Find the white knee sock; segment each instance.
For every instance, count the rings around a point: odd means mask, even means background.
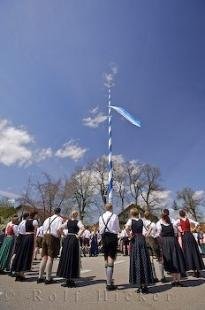
[[[108,265],[107,268],[107,285],[111,285],[112,283],[113,270],[113,266],[112,265]]]
[[[46,280],[50,280],[51,279],[51,275],[53,263],[53,259],[49,257],[47,261],[46,268]]]
[[[39,278],[43,278],[43,276],[45,269],[47,260],[43,259],[42,259],[40,264],[39,273]]]
[[[161,279],[165,277],[164,272],[164,268],[163,263],[159,262],[159,270]]]

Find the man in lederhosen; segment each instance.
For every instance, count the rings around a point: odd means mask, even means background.
[[[44,235],[42,245],[42,258],[39,271],[39,278],[37,279],[37,283],[40,283],[45,282],[45,284],[51,284],[54,282],[52,278],[51,277],[52,268],[53,264],[53,260],[58,256],[60,248],[60,239],[59,230],[63,222],[63,218],[60,215],[61,209],[57,207],[54,211],[54,215],[46,219],[43,224],[43,231]],[[46,278],[45,280],[43,276],[44,272],[44,269],[46,272]]]
[[[119,220],[117,215],[113,213],[112,204],[108,203],[105,207],[106,211],[99,219],[99,231],[102,237],[102,243],[104,255],[106,272],[107,283],[106,288],[108,290],[114,290],[118,288],[113,283],[112,277],[113,277],[114,262],[116,258],[117,253],[118,239],[118,233],[120,229],[119,226]]]

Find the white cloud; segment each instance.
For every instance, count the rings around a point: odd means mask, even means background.
[[[122,154],[117,154],[119,155],[114,155],[112,156],[112,160],[117,164],[122,164],[126,161],[125,160]]]
[[[82,158],[87,150],[87,149],[79,146],[75,141],[71,140],[67,143],[64,144],[61,148],[54,152],[51,147],[39,149],[37,148],[32,148],[34,142],[34,138],[29,134],[25,128],[21,127],[16,127],[11,124],[8,120],[4,119],[0,119],[0,164],[8,166],[15,165],[22,166],[26,166],[31,165],[55,156],[62,158],[68,157],[76,161]],[[92,113],[95,113],[94,109]]]
[[[62,158],[66,158],[67,157],[75,161],[77,161],[82,158],[87,150],[86,148],[83,148],[78,145],[74,140],[70,140],[69,142],[64,144],[62,148],[56,151],[55,155],[58,157]]]
[[[112,63],[111,63],[109,67],[110,67],[110,72],[108,73],[104,73],[103,76],[104,82],[104,86],[109,88],[114,86],[115,85],[114,78],[115,80],[115,76],[118,72],[118,68],[116,64]]]
[[[100,113],[97,114],[93,116],[89,116],[89,117],[83,119],[83,121],[84,125],[92,128],[96,128],[107,119],[107,116],[100,112]],[[94,114],[94,112],[90,112],[93,114]]]
[[[198,190],[197,192],[196,190],[193,196],[194,199],[204,200],[205,198],[205,191],[201,190]]]
[[[11,192],[4,191],[0,190],[0,195],[7,198],[12,199],[18,199],[20,196]]]
[[[29,147],[33,141],[34,143],[33,138],[24,128],[20,128],[12,126],[8,121],[4,119],[0,119],[0,163],[6,165],[6,166],[10,166],[14,164],[23,165],[31,163],[32,157],[32,152]]]
[[[172,192],[168,190],[164,190],[160,191],[155,191],[152,193],[152,197],[161,200],[159,201],[165,205],[169,203],[171,200],[172,202],[172,200],[171,196]]]
[[[48,158],[51,158],[53,156],[53,152],[51,148],[50,147],[48,148],[43,148],[40,150],[35,152],[36,154],[34,156],[34,160],[35,162],[39,162]]]
[[[172,192],[168,190],[162,190],[160,191],[153,191],[151,195],[150,196],[150,201],[154,201],[154,209],[160,209],[167,208],[171,208],[172,204]],[[144,202],[141,196],[139,201],[142,205]],[[145,194],[144,192],[143,194]]]
[[[99,108],[98,106],[96,107],[95,107],[92,109],[90,111],[91,114],[96,114],[98,112]]]

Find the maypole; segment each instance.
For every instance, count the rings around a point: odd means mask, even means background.
[[[112,204],[113,192],[113,176],[112,157],[112,109],[114,110],[121,115],[131,123],[137,127],[141,127],[141,122],[134,117],[123,108],[116,106],[111,105],[111,88],[115,85],[114,80],[114,78],[117,73],[117,69],[116,65],[111,67],[111,72],[109,73],[105,73],[104,76],[105,81],[104,84],[108,89],[108,131],[109,137],[108,146],[109,150],[108,159],[109,172],[108,181],[108,202]]]
[[[108,159],[109,170],[108,185],[108,202],[111,203],[112,203],[113,189],[113,178],[112,173],[113,175],[112,158],[112,123],[111,106],[111,89],[109,86],[108,91],[108,131],[109,135],[108,146],[109,150]]]

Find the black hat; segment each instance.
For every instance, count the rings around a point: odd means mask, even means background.
[[[56,214],[60,214],[61,212],[61,208],[58,207],[54,209],[54,213]]]

